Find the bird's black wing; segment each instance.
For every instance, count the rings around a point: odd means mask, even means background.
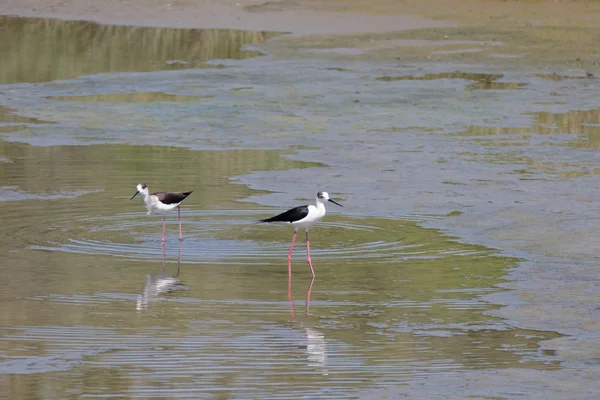
[[[308,208],[308,204],[303,206],[299,206],[267,219],[261,220],[258,222],[286,222],[290,223],[298,221],[304,218],[308,215],[309,211]]]
[[[154,195],[164,204],[175,204],[179,203],[189,196],[192,192],[175,193],[169,192],[158,192],[156,193],[152,193],[152,195]]]

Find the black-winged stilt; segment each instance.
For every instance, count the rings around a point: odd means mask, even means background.
[[[269,223],[272,222],[280,222],[290,224],[294,229],[293,237],[288,255],[288,272],[291,277],[291,265],[292,253],[296,237],[297,230],[301,228],[305,229],[306,233],[307,260],[313,278],[315,275],[311,260],[310,253],[308,229],[320,221],[326,215],[325,202],[328,201],[342,207],[342,205],[332,200],[327,192],[318,192],[316,198],[316,205],[305,205],[296,207],[270,218],[261,220],[259,222]]]
[[[146,184],[141,183],[136,186],[137,192],[129,199],[132,200],[138,193],[142,195],[143,201],[148,212],[148,215],[163,215],[163,230],[162,243],[165,243],[166,225],[166,214],[170,211],[176,208],[178,209],[178,218],[180,234],[180,240],[183,240],[180,216],[180,203],[193,192],[158,192],[150,194]]]

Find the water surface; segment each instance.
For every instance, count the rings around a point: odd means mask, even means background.
[[[178,148],[113,145],[39,147],[3,142],[3,156],[12,162],[2,163],[2,186],[22,197],[4,197],[0,207],[4,216],[3,273],[12,278],[2,292],[3,379],[13,398],[62,398],[72,395],[124,395],[130,397],[196,398],[224,392],[226,396],[277,397],[351,397],[353,389],[375,385],[399,384],[418,375],[486,368],[523,367],[553,369],[559,365],[542,353],[538,341],[555,337],[554,333],[519,330],[483,313],[491,307],[477,297],[491,291],[514,261],[497,255],[495,250],[454,242],[431,229],[420,228],[416,223],[430,216],[407,216],[403,219],[351,217],[337,213],[312,232],[313,258],[318,277],[309,289],[310,279],[301,241],[295,253],[292,286],[288,288],[286,258],[290,229],[254,224],[255,220],[275,211],[235,201],[254,193],[241,185],[231,184],[227,178],[253,171],[312,167],[310,163],[289,160],[276,151],[192,151]],[[140,202],[127,200],[142,174],[152,182],[168,182],[174,178],[185,189],[196,189],[183,209],[185,239],[180,248],[175,220],[171,217],[163,256],[160,219],[146,216]],[[179,161],[174,173],[167,165],[175,159]]]
[[[90,58],[71,74],[51,76],[46,83],[22,83],[14,68],[0,89],[0,194],[2,274],[8,277],[2,295],[2,384],[14,398],[61,398],[91,396],[183,398],[355,398],[446,393],[448,398],[465,398],[464,382],[471,382],[468,394],[484,396],[553,395],[554,385],[567,375],[578,389],[560,388],[583,397],[595,391],[595,375],[559,341],[566,340],[575,347],[593,339],[597,324],[588,323],[579,335],[565,338],[555,332],[578,322],[595,298],[589,289],[594,283],[592,222],[597,216],[589,204],[598,191],[590,182],[600,165],[593,155],[599,88],[595,79],[550,80],[532,71],[507,71],[481,66],[289,59],[268,56],[250,59],[208,62],[208,68],[166,70],[136,64],[111,70],[97,69],[98,59]],[[318,190],[326,190],[346,207],[332,210],[318,228],[311,230],[311,248],[317,279],[311,282],[301,239],[294,254],[293,279],[288,288],[286,256],[292,232],[287,228],[255,224],[256,219],[311,201]],[[167,244],[162,249],[160,219],[146,216],[140,200],[128,201],[140,181],[152,190],[195,190],[182,207],[184,243],[178,242],[175,214],[169,219]],[[559,308],[551,300],[541,304],[530,300],[545,290],[568,298],[569,290],[584,293],[577,307]],[[138,28],[115,28],[116,43],[135,36]],[[515,299],[509,290],[526,283],[531,294]],[[158,44],[165,37],[184,35],[176,30],[155,30]],[[522,381],[536,381],[523,390]]]

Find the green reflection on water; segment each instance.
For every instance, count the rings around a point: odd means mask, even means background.
[[[568,146],[577,148],[594,150],[600,148],[600,108],[588,110],[573,110],[563,113],[538,112],[529,114],[532,118],[531,126],[526,127],[476,126],[471,126],[457,134],[492,149],[501,147],[510,148],[529,146],[532,140],[539,140],[538,135],[573,135],[571,139],[548,139],[540,146]],[[560,160],[540,154],[526,154],[516,151],[508,151],[500,153],[491,151],[485,154],[464,153],[460,155],[471,161],[476,160],[499,164],[516,164],[522,166],[511,171],[512,174],[520,175],[520,180],[537,180],[555,178],[562,179],[577,178],[589,175],[600,175],[600,165],[594,157],[586,157],[582,161],[574,162]]]
[[[499,82],[492,80],[485,79],[469,85],[468,84],[467,89],[472,90],[517,90],[527,85],[527,83],[513,82]]]
[[[141,72],[193,68],[199,68],[206,60],[219,59],[241,59],[260,55],[255,51],[242,51],[243,45],[258,44],[277,34],[266,32],[255,32],[221,29],[182,29],[102,25],[86,21],[65,21],[61,20],[0,16],[0,45],[3,50],[0,60],[0,84],[20,82],[39,82],[74,78],[80,75],[115,72]]]
[[[502,78],[504,74],[475,73],[471,73],[458,71],[453,72],[449,72],[430,74],[426,74],[414,76],[415,75],[391,76],[385,76],[376,78],[376,80],[384,81],[407,80],[427,80],[450,79],[460,79],[489,82]]]
[[[498,135],[513,135],[530,134],[522,138],[529,138],[531,134],[566,134],[580,135],[580,137],[570,140],[567,144],[574,147],[596,149],[600,148],[600,108],[588,110],[573,110],[563,113],[538,112],[529,114],[532,118],[531,126],[527,127],[472,126],[457,134],[461,136],[476,136],[484,137]],[[489,138],[491,142],[495,139]],[[501,141],[496,141],[501,144]]]
[[[504,74],[476,73],[456,71],[452,72],[434,73],[419,75],[385,76],[377,77],[376,80],[390,82],[390,81],[407,80],[423,80],[458,79],[462,79],[472,81],[476,81],[465,88],[468,90],[514,90],[519,89],[527,85],[526,83],[514,82],[499,82],[496,80],[503,78]]]

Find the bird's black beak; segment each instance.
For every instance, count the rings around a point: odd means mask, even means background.
[[[136,193],[132,196],[130,200],[131,200],[136,197],[136,196],[139,192],[140,191],[136,191]]]
[[[333,203],[341,207],[343,207],[342,205],[331,199],[328,199],[328,201]]]

